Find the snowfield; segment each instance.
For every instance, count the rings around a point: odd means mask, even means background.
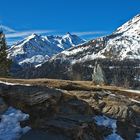
[[[20,122],[29,119],[29,115],[24,113],[19,110],[16,109],[12,107],[9,107],[7,111],[1,116],[0,127],[0,140],[15,140],[19,139],[22,135],[29,131],[31,128],[28,126],[22,128],[20,125]]]
[[[107,136],[106,138],[105,136],[105,140],[124,140],[121,136],[116,133],[117,129],[117,127],[116,122],[118,122],[114,119],[109,118],[105,116],[97,116],[93,119],[95,119],[97,125],[102,126],[109,127],[107,128],[112,128],[113,129],[113,133],[112,134]]]

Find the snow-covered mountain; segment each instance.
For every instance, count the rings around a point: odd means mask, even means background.
[[[105,58],[121,60],[130,59],[140,59],[140,14],[139,14],[129,21],[120,27],[114,32],[111,35],[107,36],[92,40],[86,43],[75,48],[71,48],[67,50],[66,50],[54,57],[52,58],[54,59],[61,58],[66,59],[71,61],[71,63],[74,63],[82,61],[83,62],[89,60],[93,60],[99,58]]]
[[[110,35],[103,37],[91,40],[84,43],[75,47],[70,48],[52,57],[45,63],[41,66],[37,68],[26,71],[19,74],[22,78],[26,77],[27,78],[36,78],[40,77],[44,78],[45,77],[50,78],[80,80],[91,80],[92,78],[93,69],[95,66],[95,62],[100,63],[103,70],[105,74],[105,77],[107,84],[114,84],[118,86],[125,86],[134,87],[139,89],[140,85],[139,77],[140,73],[140,15],[138,15],[120,27],[114,32]]]
[[[101,51],[101,55],[102,54],[106,56],[107,53],[109,53],[113,56],[111,57],[122,59],[120,60],[127,59],[140,59],[140,14],[139,14],[127,22],[116,30],[112,35],[116,37],[113,38],[108,40],[107,45],[105,49]]]
[[[78,37],[78,36],[67,33],[66,35],[62,36],[43,36],[35,34],[33,34],[29,36],[23,40],[17,43],[12,46],[7,50],[8,54],[8,58],[12,59],[15,62],[22,66],[27,64],[36,66],[43,63],[48,60],[51,56],[71,47],[74,46],[84,43],[85,41]]]

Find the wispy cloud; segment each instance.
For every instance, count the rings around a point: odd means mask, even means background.
[[[109,32],[105,31],[89,31],[91,32],[87,31],[85,32],[73,32],[73,34],[75,34],[79,36],[83,36],[92,35],[98,35],[107,34]]]
[[[19,31],[12,28],[4,25],[0,25],[0,26],[3,30],[6,36],[8,43],[8,44],[12,44],[14,42],[18,41],[19,39],[23,39],[23,38],[28,36],[34,33],[39,34],[44,34],[57,32],[53,30],[45,30],[47,29],[42,30],[38,29],[40,30],[25,30]]]
[[[52,30],[31,30],[27,31],[19,31],[21,32],[17,31],[13,33],[10,33],[6,34],[6,37],[9,38],[13,38],[24,37],[29,35],[33,33],[40,34],[55,32]]]
[[[57,32],[57,36],[59,32],[55,30],[45,30],[47,29],[41,30],[30,30],[18,31],[14,29],[4,25],[1,25],[1,27],[4,31],[5,32],[8,43],[11,44],[14,42],[18,41],[19,39],[23,39],[23,38],[28,36],[34,33],[39,34],[46,34],[51,33],[56,34]],[[72,32],[72,34],[75,34],[79,36],[84,36],[84,38],[88,38],[89,36],[91,37],[100,36],[110,33],[106,31],[85,31],[83,32]],[[61,35],[63,35],[62,33]]]
[[[4,25],[0,25],[0,26],[4,31],[9,32],[15,32],[17,31],[9,27]]]

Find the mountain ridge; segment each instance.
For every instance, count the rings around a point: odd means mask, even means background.
[[[140,33],[139,35],[140,27],[140,20],[136,20],[140,18],[137,16],[133,17],[135,18],[128,21],[129,25],[130,28],[124,32],[124,26],[125,24],[120,27],[114,32],[110,35],[103,37],[91,40],[86,42],[81,45],[76,46],[63,51],[60,53],[52,57],[40,67],[26,71],[22,72],[25,74],[20,74],[21,78],[49,78],[71,80],[92,80],[92,75],[96,60],[100,64],[105,74],[106,84],[108,84],[126,87],[134,87],[138,89],[140,88],[140,82],[139,78],[140,72]],[[138,24],[132,22],[135,20],[139,21],[136,23]],[[118,29],[122,29],[119,31],[118,33]]]
[[[35,34],[33,34],[27,37],[23,40],[18,42],[12,46],[7,50],[8,56],[8,58],[12,59],[15,62],[22,66],[26,65],[27,64],[35,66],[39,64],[41,64],[48,60],[51,56],[71,47],[80,44],[84,43],[85,41],[78,37],[78,36],[67,33],[66,35],[62,36],[52,36],[54,35],[47,36],[43,36]]]
[[[77,52],[77,56],[78,56],[78,51],[81,55],[82,51],[84,56],[84,51],[86,51],[89,53],[85,54],[85,58],[81,56],[79,61],[76,59],[77,62],[82,61],[89,59],[91,60],[99,58],[120,59],[118,60],[131,59],[140,59],[140,13],[133,18],[121,26],[115,31],[110,35],[109,35],[99,38],[91,40],[80,46],[76,48],[66,50],[59,54],[60,57],[61,57],[60,55],[65,56],[65,59],[71,57],[71,53],[72,55],[76,54],[76,53],[72,54],[72,51],[75,52]],[[91,53],[90,49],[94,49],[91,51],[94,53]],[[95,51],[95,50],[99,50],[100,51]],[[79,51],[80,49],[81,47],[81,51]]]

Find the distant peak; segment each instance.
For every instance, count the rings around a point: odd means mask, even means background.
[[[140,17],[140,14],[138,14],[134,17]]]
[[[27,39],[39,38],[41,36],[35,33],[32,34],[27,37]]]
[[[36,36],[40,36],[38,34],[34,33],[30,35],[35,37]]]
[[[138,14],[131,19],[128,21],[133,21],[140,20],[140,14]]]
[[[71,33],[69,32],[66,33],[67,35],[71,35]]]
[[[123,33],[127,32],[128,33],[130,31],[137,34],[138,31],[140,31],[140,27],[139,29],[140,25],[140,14],[138,14],[132,18],[127,22],[125,23],[116,30],[117,31],[113,33]]]
[[[62,37],[65,38],[72,38],[72,35],[68,32]]]
[[[69,32],[67,32],[65,36],[70,37],[74,36]]]

